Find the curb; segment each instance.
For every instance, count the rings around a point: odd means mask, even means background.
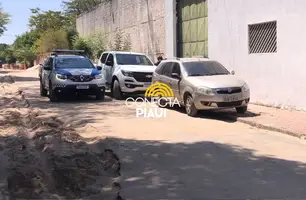
[[[236,119],[237,121],[257,128],[266,130],[271,131],[277,132],[292,136],[297,138],[302,139],[304,135],[302,134],[290,131],[275,127],[271,126],[265,125],[255,122],[234,117],[229,117],[232,119]]]

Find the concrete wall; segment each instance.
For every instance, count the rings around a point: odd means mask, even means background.
[[[259,102],[276,106],[291,107],[301,109],[306,109],[306,92],[306,56],[306,11],[306,0],[209,0],[208,8],[209,32],[208,38],[209,42],[209,57],[218,60],[230,69],[234,69],[237,75],[242,77],[247,81],[251,88],[251,93],[252,101]],[[248,54],[248,24],[259,23],[273,20],[277,20],[277,53],[269,54]]]
[[[165,40],[164,3],[165,0],[106,0],[98,7],[92,11],[84,14],[77,19],[77,29],[81,36],[87,36],[97,31],[103,31],[112,34],[119,28],[125,33],[131,35],[132,51],[140,52],[148,54],[152,59],[156,59],[156,54],[160,53],[164,53]]]

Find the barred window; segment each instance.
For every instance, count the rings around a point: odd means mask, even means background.
[[[249,54],[262,53],[272,53],[277,52],[277,22],[275,21],[270,21],[272,22],[268,22],[256,24],[252,24],[248,25],[249,49]]]

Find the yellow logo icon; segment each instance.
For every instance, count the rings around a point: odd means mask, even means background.
[[[173,91],[170,87],[170,86],[164,83],[158,82],[156,82],[148,87],[145,93],[145,96],[148,97],[174,97],[174,95]]]

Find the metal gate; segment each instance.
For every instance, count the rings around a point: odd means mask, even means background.
[[[177,57],[185,57],[198,56],[203,55],[207,57],[208,55],[208,13],[207,0],[177,0],[177,34]]]

